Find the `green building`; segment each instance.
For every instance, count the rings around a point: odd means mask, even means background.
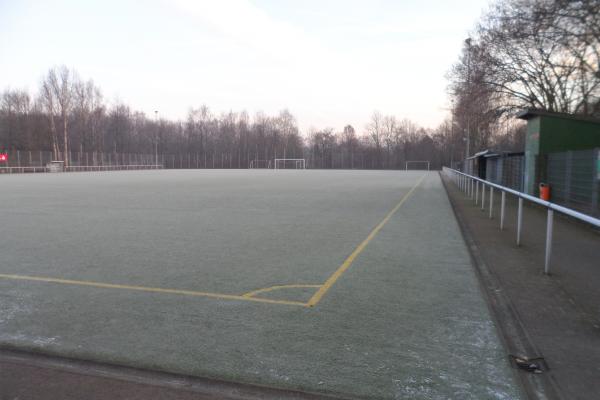
[[[518,117],[527,121],[527,128],[525,148],[524,191],[529,194],[538,195],[537,183],[540,178],[540,171],[544,170],[541,164],[544,154],[600,148],[600,120],[576,115],[537,110],[526,110],[517,115]]]

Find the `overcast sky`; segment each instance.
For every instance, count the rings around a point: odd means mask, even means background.
[[[448,105],[445,75],[459,54],[462,43],[488,5],[486,0],[427,1],[283,0],[150,0],[144,1],[122,0],[85,1],[81,0],[21,1],[0,0],[0,88],[26,88],[35,92],[41,78],[50,67],[63,64],[78,71],[83,78],[93,78],[110,103],[118,99],[151,116],[156,109],[165,118],[184,118],[189,108],[206,104],[215,112],[244,109],[252,114],[259,110],[273,115],[286,107],[296,116],[303,132],[311,126],[340,129],[350,123],[361,132],[374,110],[408,119],[432,128],[444,119]]]

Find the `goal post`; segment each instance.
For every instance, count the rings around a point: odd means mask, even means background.
[[[276,158],[274,161],[274,169],[306,169],[306,162],[304,158]]]
[[[428,161],[406,161],[405,165],[405,169],[406,171],[411,170],[425,170],[429,171],[430,169],[430,162]]]

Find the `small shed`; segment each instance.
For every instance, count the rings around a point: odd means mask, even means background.
[[[532,109],[527,109],[516,116],[527,121],[527,128],[525,150],[524,191],[533,195],[537,193],[536,184],[536,174],[540,169],[538,162],[538,157],[545,154],[578,150],[587,150],[600,147],[600,120],[583,116]]]
[[[487,165],[486,158],[490,156],[496,154],[491,150],[488,149],[478,152],[471,156],[467,158],[468,172],[469,173],[482,179],[486,179],[486,173]]]
[[[467,164],[472,174],[488,181],[512,188],[519,191],[523,190],[523,176],[524,152],[495,151],[490,149],[486,149],[475,154],[467,159]]]

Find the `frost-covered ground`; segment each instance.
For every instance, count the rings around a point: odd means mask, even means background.
[[[475,399],[514,399],[520,396],[476,280],[467,251],[438,175],[434,172],[356,171],[305,171],[167,170],[1,176],[0,232],[0,344],[70,356],[265,385],[372,398]],[[422,182],[315,307],[252,302],[232,297],[277,285],[322,285],[362,241],[424,174]],[[264,292],[264,298],[305,303],[318,288],[301,286]],[[216,297],[132,290],[129,286],[213,293]],[[123,285],[111,288],[78,284],[70,281]],[[16,277],[40,277],[40,281],[12,279]]]

